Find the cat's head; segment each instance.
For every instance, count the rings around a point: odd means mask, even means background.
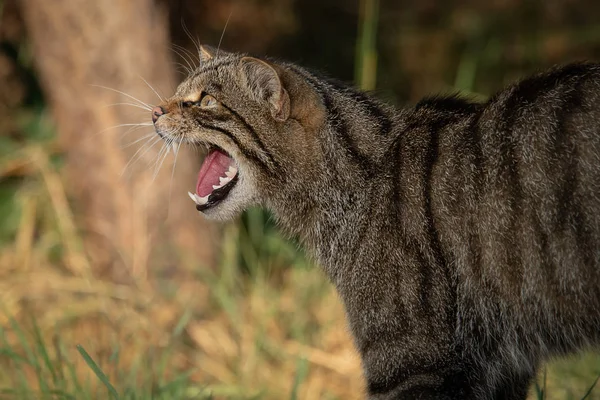
[[[201,47],[200,52],[200,65],[178,87],[175,94],[153,110],[152,117],[157,133],[168,143],[182,142],[194,146],[208,146],[208,153],[200,169],[195,189],[189,196],[196,202],[196,208],[211,219],[229,219],[250,206],[266,203],[285,183],[294,177],[294,172],[303,164],[301,176],[309,175],[311,167],[307,161],[311,152],[309,127],[322,117],[317,101],[306,94],[280,65],[248,56]]]

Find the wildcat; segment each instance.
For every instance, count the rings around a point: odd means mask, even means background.
[[[201,63],[166,102],[154,108],[152,117],[157,133],[168,142],[208,146],[209,152],[199,172],[195,193],[189,194],[206,218],[228,220],[253,204],[269,208],[284,231],[295,236],[314,254],[341,297],[364,370],[369,399],[525,399],[533,376],[545,360],[600,343],[600,65],[578,64],[557,68],[516,83],[481,104],[454,97],[436,97],[423,100],[413,108],[398,110],[352,88],[294,65],[201,47]]]

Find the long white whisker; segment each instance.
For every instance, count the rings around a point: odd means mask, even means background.
[[[92,85],[90,86],[101,88],[115,92],[123,95],[137,102],[151,110],[152,108],[150,105],[140,100],[133,96],[119,90],[104,86],[100,85]]]
[[[181,63],[176,63],[179,65],[184,68],[187,72],[188,75],[192,75],[191,74],[194,68],[193,67],[190,63],[189,59],[185,56],[178,50],[174,48],[172,48],[172,51],[178,55],[187,65],[188,66],[186,66]]]
[[[152,111],[152,109],[141,105],[132,103],[124,102],[120,102],[118,103],[114,103],[106,105],[103,107],[105,108],[122,105],[126,105],[142,109],[148,111]]]
[[[163,153],[168,152],[170,139],[168,137],[167,139],[163,141],[154,161],[151,168],[153,171],[153,175],[155,174],[154,173],[157,169],[158,163],[160,159],[163,155]]]
[[[148,126],[139,126],[135,127],[131,127],[120,136],[123,138],[131,133],[143,128],[145,128]],[[151,134],[156,134],[156,130],[154,129],[148,132]]]
[[[163,145],[160,149],[157,155],[157,157],[153,165],[153,168],[156,176],[157,165],[158,167],[158,162],[162,157],[165,153],[168,154],[170,147],[170,145],[173,139],[171,137],[171,133],[164,141]]]
[[[158,135],[153,139],[151,139],[137,150],[127,164],[126,164],[121,173],[121,177],[123,175],[129,166],[133,166],[142,156],[159,142],[161,141],[161,139]]]
[[[157,161],[160,159],[160,162],[157,162],[155,169],[152,181],[154,182],[165,160],[169,153],[169,147],[174,139],[172,139],[167,142],[161,151],[162,151],[162,157],[160,152],[159,151],[159,156],[157,157]]]
[[[195,47],[198,53],[198,56],[199,64],[202,59],[201,54],[201,49],[200,42],[197,38],[196,40],[193,38],[191,33],[185,24],[185,23],[183,16],[181,20],[184,31],[190,40],[191,40]]]
[[[174,176],[177,161],[180,147],[181,147],[182,141],[179,141],[176,149],[175,151],[175,146],[173,146],[173,151],[175,155],[175,159],[174,159],[169,187],[168,208],[168,214],[170,211],[171,207],[170,207],[172,195],[172,191]]]
[[[174,49],[173,50],[185,60],[189,67],[193,70],[196,68],[196,62],[199,61],[195,59],[195,55],[187,49],[185,47],[175,44],[173,44]]]
[[[191,51],[185,47],[180,45],[177,45],[181,50],[187,54],[189,54],[190,59],[195,67],[198,67],[200,63],[200,59],[198,58],[199,56]]]
[[[142,128],[150,127],[151,125],[152,124],[148,125],[144,124],[122,124],[105,128],[98,132],[95,132],[91,137],[95,137],[104,133],[107,131],[121,127],[130,126],[128,130],[121,134],[123,138],[124,137],[130,133]]]
[[[120,147],[123,149],[124,149],[142,141],[148,139],[152,137],[157,134],[155,132],[151,132],[133,141],[122,146]]]
[[[161,102],[165,103],[165,99],[145,80],[141,75],[138,75],[139,78],[143,80],[146,85],[154,92]]]
[[[104,129],[100,132],[103,132],[107,130],[115,129],[121,127],[148,127],[153,126],[153,123],[149,122],[145,122],[143,123],[127,123],[115,125]]]
[[[224,37],[224,35],[228,25],[233,12],[233,8],[230,12],[220,38],[217,49],[215,58],[218,58],[218,56],[221,44]]]
[[[188,75],[189,77],[192,73],[188,68],[179,63],[175,63],[176,65],[176,69],[175,69],[177,73],[187,77]]]

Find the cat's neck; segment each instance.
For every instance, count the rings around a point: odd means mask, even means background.
[[[333,180],[328,183],[324,183],[319,189],[309,192],[287,193],[276,200],[269,206],[281,226],[287,234],[298,238],[302,244],[317,260],[325,269],[331,279],[335,281],[338,269],[351,261],[352,250],[360,244],[358,236],[368,222],[365,218],[371,199],[373,185],[366,181],[342,182]]]

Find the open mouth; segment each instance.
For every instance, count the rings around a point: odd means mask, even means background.
[[[236,184],[238,180],[238,169],[233,158],[229,156],[226,152],[216,147],[212,147],[205,159],[198,174],[198,178],[195,193],[188,192],[189,196],[196,204],[197,211],[204,211],[216,205],[225,199]]]

